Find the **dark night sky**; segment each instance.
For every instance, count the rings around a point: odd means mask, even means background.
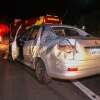
[[[40,14],[53,13],[59,15],[62,17],[64,14],[66,9],[67,9],[67,13],[71,13],[74,14],[78,13],[80,14],[85,13],[89,13],[94,10],[98,8],[96,7],[99,7],[98,1],[100,0],[35,0],[37,1],[33,0],[25,0],[21,1],[17,0],[15,6],[16,4],[16,14],[20,16],[24,17],[23,15],[27,16],[25,17],[35,16],[42,15]]]
[[[100,3],[99,2],[100,0],[10,0],[6,1],[8,0],[3,0],[0,6],[0,17],[7,18],[11,20],[11,19],[18,18],[26,19],[32,17],[36,17],[42,15],[48,14],[52,14],[59,15],[61,17],[65,18],[67,15],[67,17],[71,17],[73,16],[75,18],[79,16],[85,15],[96,11],[97,9],[99,12],[100,6],[99,8]]]

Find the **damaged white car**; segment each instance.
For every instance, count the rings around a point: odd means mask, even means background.
[[[13,60],[17,59],[27,65],[31,68],[35,70],[35,74],[37,79],[41,82],[47,83],[49,82],[51,78],[56,78],[70,80],[77,79],[90,76],[97,74],[100,74],[100,39],[92,36],[84,31],[75,27],[64,25],[42,25],[40,26],[33,26],[26,31],[20,36],[18,38],[17,34],[16,37],[12,43],[11,46],[11,50],[10,54]]]

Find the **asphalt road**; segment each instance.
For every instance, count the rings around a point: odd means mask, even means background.
[[[73,82],[60,80],[55,80],[53,79],[52,83],[51,83],[48,85],[42,85],[39,83],[37,81],[34,76],[34,71],[33,71],[30,69],[29,69],[24,65],[17,62],[10,64],[5,60],[1,60],[0,63],[0,100],[96,100],[100,100],[100,75],[95,76],[88,78],[87,78]],[[91,91],[88,92],[96,93],[92,95],[93,99],[91,97],[91,95],[87,95],[90,93],[85,93],[76,86],[77,84],[77,82],[82,84]],[[85,90],[86,92],[86,89],[82,89]],[[97,99],[96,97],[97,95]],[[79,84],[78,85],[79,87]]]

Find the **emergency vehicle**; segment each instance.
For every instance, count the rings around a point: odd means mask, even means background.
[[[49,15],[45,15],[47,16],[42,16],[34,18],[31,18],[26,20],[18,19],[14,19],[13,23],[11,23],[11,29],[12,35],[16,36],[15,35],[15,34],[20,25],[21,25],[21,27],[19,31],[19,33],[20,33],[24,31],[33,25],[37,25],[46,24],[62,24],[62,22],[61,18],[57,17],[59,16]]]

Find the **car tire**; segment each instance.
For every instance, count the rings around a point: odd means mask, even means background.
[[[37,59],[35,63],[35,74],[36,78],[39,82],[43,84],[47,84],[51,82],[51,78],[52,77],[48,76],[44,62],[40,59]]]

